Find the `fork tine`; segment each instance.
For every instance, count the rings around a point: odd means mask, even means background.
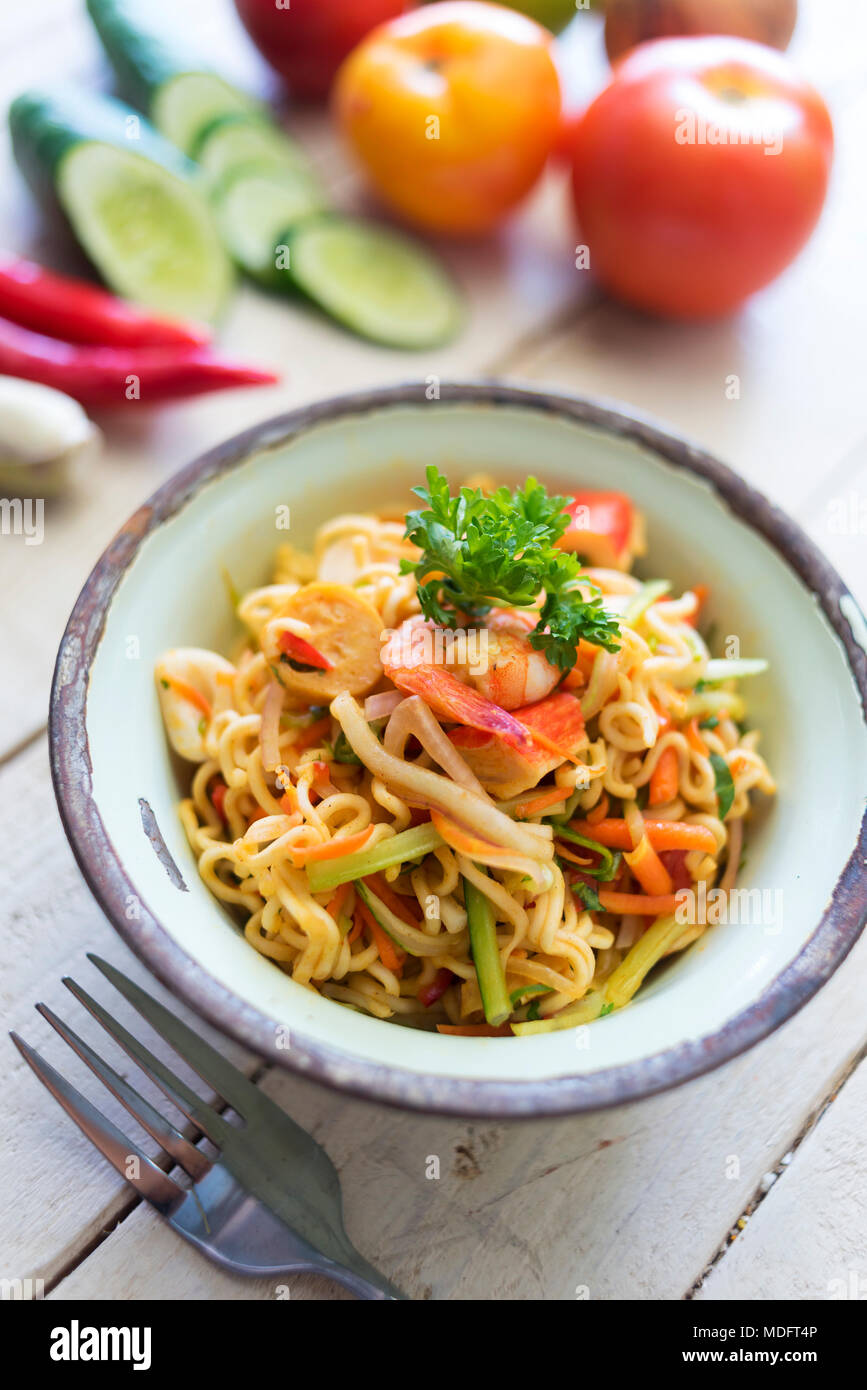
[[[21,1054],[38,1078],[78,1126],[116,1170],[143,1197],[164,1214],[169,1214],[185,1196],[184,1190],[165,1173],[132,1141],[124,1136],[121,1131],[17,1034],[13,1031],[10,1036]],[[138,1159],[139,1176],[130,1176],[130,1158]]]
[[[195,1180],[202,1178],[213,1166],[205,1155],[188,1140],[153,1106],[94,1051],[89,1044],[71,1029],[46,1004],[38,1003],[36,1009],[145,1129],[176,1162]]]
[[[168,1097],[216,1144],[220,1143],[228,1127],[218,1114],[116,1020],[95,1000],[69,977],[64,977],[62,982],[102,1025],[127,1053],[161,1088]]]
[[[145,1019],[195,1070],[207,1082],[242,1116],[248,1108],[259,1106],[262,1092],[232,1064],[166,1008],[126,976],[97,955],[88,952],[88,958],[137,1010]]]

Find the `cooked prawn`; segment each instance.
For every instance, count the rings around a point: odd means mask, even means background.
[[[189,761],[202,763],[206,758],[204,736],[216,703],[220,678],[230,682],[236,672],[230,662],[213,652],[196,648],[180,648],[167,651],[156,664],[155,675],[164,723],[172,746],[179,755]]]
[[[533,746],[521,750],[506,745],[501,739],[473,728],[459,727],[450,731],[449,738],[487,791],[498,798],[509,799],[533,788],[548,774],[560,766],[566,758],[572,759],[588,743],[579,701],[568,692],[560,691],[535,704],[517,711],[516,716],[534,737]]]
[[[457,634],[417,615],[408,619],[389,635],[380,653],[384,672],[401,691],[421,696],[434,711],[448,720],[495,735],[514,748],[530,749],[533,741],[524,724],[509,712],[547,697],[561,675],[527,640],[526,633],[535,625],[529,614],[497,609],[490,612],[485,628]]]
[[[380,655],[386,675],[401,689],[423,696],[440,714],[471,726],[497,732],[514,744],[514,721],[505,720],[497,730],[490,722],[490,711],[481,725],[457,713],[456,704],[467,701],[467,712],[479,712],[482,706],[470,696],[473,690],[503,714],[536,703],[551,693],[562,674],[531,646],[526,635],[536,625],[532,615],[515,610],[494,609],[488,615],[484,628],[454,633],[416,614],[389,635]]]

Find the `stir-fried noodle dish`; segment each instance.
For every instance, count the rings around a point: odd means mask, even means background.
[[[157,663],[157,688],[170,745],[194,770],[180,813],[203,880],[216,897],[237,910],[249,944],[305,988],[367,1015],[457,1035],[524,1035],[583,1025],[627,1004],[655,965],[713,928],[738,873],[752,790],[775,792],[738,685],[766,664],[737,654],[711,657],[703,614],[709,595],[700,581],[679,595],[664,578],[641,581],[629,572],[644,549],[643,518],[622,493],[592,491],[554,497],[533,478],[514,491],[481,476],[452,492],[449,480],[430,467],[415,510],[333,516],[314,536],[311,553],[286,545],[277,550],[273,582],[235,600],[244,636],[231,656],[193,648],[171,650]]]

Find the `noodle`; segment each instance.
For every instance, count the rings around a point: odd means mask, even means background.
[[[248,592],[237,607],[247,637],[234,662],[197,649],[167,653],[158,667],[158,688],[169,738],[196,765],[180,814],[202,881],[241,917],[247,942],[300,985],[374,1017],[430,1025],[483,1025],[492,1007],[477,973],[463,884],[472,884],[487,905],[494,962],[507,991],[506,1014],[512,1022],[553,1019],[615,976],[618,1005],[637,987],[632,962],[648,931],[647,961],[683,949],[708,929],[701,920],[684,920],[681,935],[660,915],[656,927],[638,898],[714,887],[728,895],[735,886],[752,792],[774,794],[774,782],[757,748],[759,733],[743,731],[744,702],[732,679],[707,687],[708,650],[697,630],[700,590],[659,597],[624,569],[588,568],[579,578],[596,586],[621,627],[616,651],[582,641],[578,664],[562,686],[551,676],[546,694],[505,706],[537,731],[532,745],[491,736],[425,697],[396,684],[361,641],[365,631],[384,638],[420,613],[415,575],[402,569],[418,555],[399,519],[345,514],[319,528],[312,556],[282,546],[272,584]],[[575,750],[564,748],[531,713],[564,698],[581,715],[583,736]],[[529,684],[549,662],[526,641],[527,624],[502,636],[492,617],[490,635],[519,653]],[[355,616],[343,624],[337,661],[318,651],[331,595]],[[317,704],[296,689],[311,669],[296,653],[311,652],[337,691]],[[438,674],[451,693],[472,688],[473,671],[464,664]],[[648,855],[658,887],[643,889],[642,856]],[[633,910],[606,911],[602,899],[608,891]],[[664,831],[681,847],[651,849]],[[561,819],[565,802],[569,819],[585,826],[579,835]],[[400,856],[424,832],[423,848]],[[608,849],[620,837],[629,856]]]

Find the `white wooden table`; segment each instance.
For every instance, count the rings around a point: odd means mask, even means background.
[[[802,18],[792,51],[831,103],[839,144],[833,187],[821,228],[797,266],[729,323],[685,328],[643,320],[599,300],[572,267],[572,231],[562,181],[552,177],[495,244],[448,254],[472,304],[469,326],[457,344],[418,359],[368,347],[301,310],[242,289],[223,336],[239,356],[282,365],[286,379],[275,388],[208,399],[108,425],[106,452],[74,497],[48,505],[44,545],[25,547],[21,537],[0,536],[0,842],[14,851],[0,856],[0,989],[4,1026],[18,1029],[79,1080],[73,1058],[31,1009],[40,997],[78,1024],[82,1014],[59,983],[65,972],[96,985],[84,951],[97,950],[147,984],[147,974],[106,924],[77,873],[57,817],[49,780],[44,730],[50,667],[73,596],[114,529],[167,474],[211,444],[259,419],[324,394],[410,376],[504,374],[625,400],[693,436],[777,500],[811,532],[864,602],[867,597],[865,538],[867,423],[863,338],[866,315],[864,152],[867,129],[867,9],[862,0],[802,0]],[[373,1110],[266,1068],[224,1040],[216,1040],[325,1145],[341,1173],[349,1232],[361,1250],[415,1298],[598,1299],[827,1299],[867,1285],[865,986],[866,939],[817,998],[773,1037],[720,1071],[671,1094],[595,1116],[524,1128],[429,1119]],[[129,1191],[55,1108],[6,1041],[0,1143],[0,1276],[44,1279],[46,1297],[94,1299],[274,1298],[274,1287],[222,1275],[179,1242]],[[25,87],[71,77],[102,84],[108,81],[79,0],[39,0],[38,6],[4,6],[0,18],[0,101]],[[175,0],[195,36],[222,52],[237,74],[261,85],[265,75],[234,23],[229,0]],[[0,245],[62,262],[63,247],[49,240],[3,148]],[[346,206],[363,198],[321,114],[291,119]],[[580,15],[569,38],[586,89],[599,82],[603,69],[597,21]],[[295,1278],[293,1299],[343,1297],[319,1279]],[[854,520],[842,535],[835,520],[842,501]],[[440,1179],[425,1178],[428,1155],[440,1157]],[[740,376],[740,399],[727,399],[726,378]]]

